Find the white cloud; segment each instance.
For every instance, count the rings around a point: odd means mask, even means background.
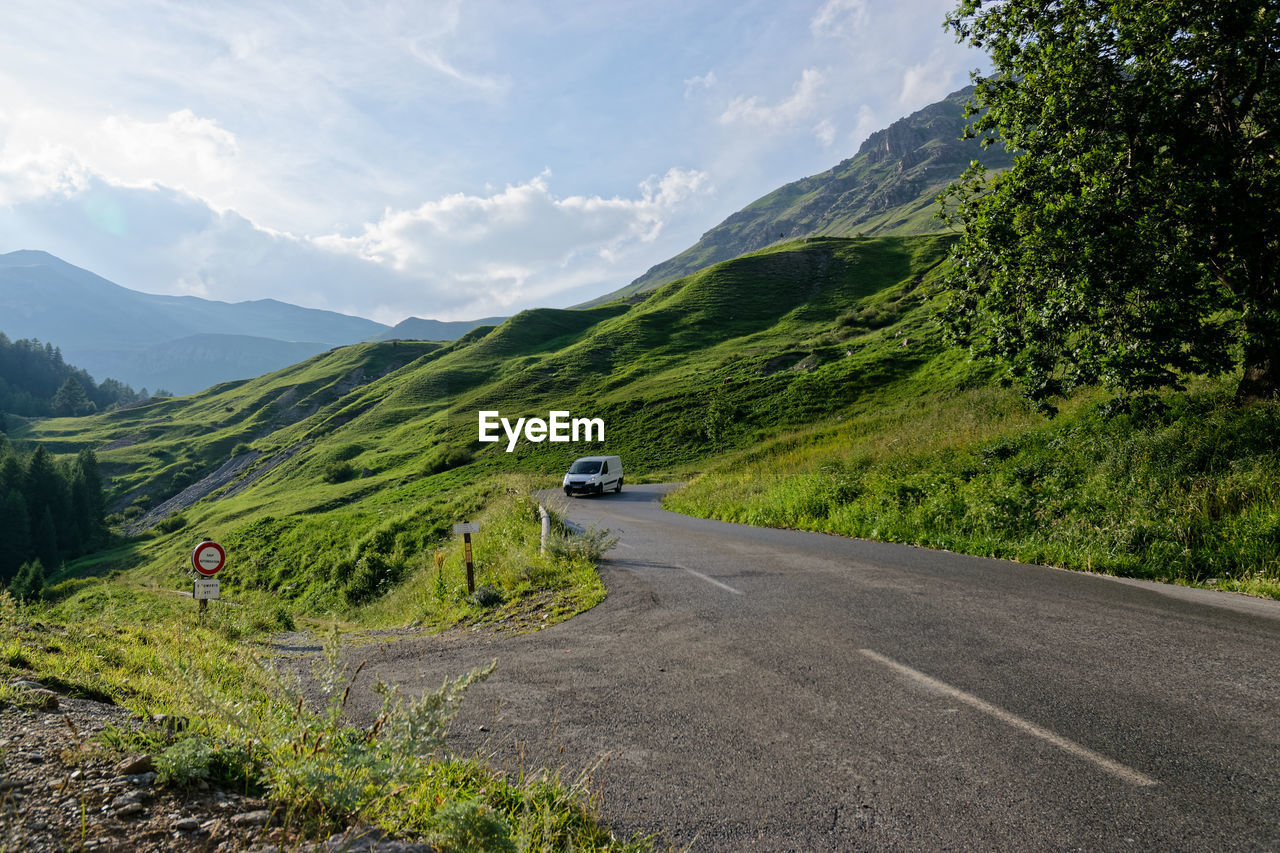
[[[452,194],[408,210],[391,210],[353,236],[337,233],[314,239],[261,227],[232,209],[217,209],[192,193],[157,184],[129,186],[108,179],[61,151],[47,171],[62,176],[62,184],[51,181],[0,208],[1,251],[38,247],[134,289],[233,301],[269,296],[301,305],[359,314],[393,324],[407,316],[470,317],[529,307],[589,287],[595,296],[633,278],[646,249],[685,203],[711,190],[703,172],[675,168],[642,182],[633,198],[554,194],[548,174],[484,195]]]
[[[914,109],[939,100],[960,87],[961,76],[953,59],[936,49],[932,51],[924,62],[908,66],[903,73],[898,102],[900,106]]]
[[[815,106],[824,80],[823,73],[814,68],[807,68],[802,72],[801,79],[794,85],[791,96],[773,106],[762,105],[758,97],[735,97],[720,117],[720,122],[724,124],[740,123],[771,127],[781,127],[788,126],[808,116]]]
[[[882,121],[874,110],[868,104],[862,104],[858,109],[854,130],[851,135],[851,140],[855,145],[859,145],[872,133],[887,125],[887,122]]]
[[[118,182],[133,185],[161,184],[181,189],[202,190],[211,183],[222,183],[235,177],[238,148],[236,137],[213,120],[196,116],[190,109],[184,109],[170,114],[164,121],[147,122],[120,115],[109,116],[101,122],[89,146],[88,163],[92,168]]]
[[[694,76],[687,78],[683,81],[685,88],[685,99],[691,98],[698,89],[709,89],[716,85],[717,79],[714,71],[708,71],[706,74]]]
[[[845,37],[853,35],[863,28],[869,20],[869,11],[867,7],[867,0],[826,0],[811,20],[810,27],[814,35],[820,37]]]
[[[555,293],[557,279],[571,280],[596,262],[617,263],[632,244],[653,242],[677,204],[709,189],[706,174],[673,168],[664,175],[643,182],[639,198],[584,196],[558,197],[552,192],[548,173],[486,196],[453,194],[409,210],[390,211],[355,237],[332,235],[316,239],[315,244],[339,254],[353,255],[392,269],[400,274],[425,281],[442,294],[468,293],[475,299],[510,307],[536,295]]]
[[[819,140],[824,147],[829,148],[834,144],[837,133],[834,123],[829,119],[823,119],[814,128],[815,137]]]

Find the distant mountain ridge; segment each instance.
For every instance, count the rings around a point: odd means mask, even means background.
[[[384,324],[335,312],[298,307],[272,299],[227,303],[186,296],[154,295],[131,290],[42,251],[22,250],[0,255],[0,329],[11,337],[37,337],[63,347],[64,354],[107,346],[139,347],[196,334],[209,333],[241,334],[287,341],[319,341],[333,344],[354,343],[388,329]]]
[[[443,341],[455,340],[475,328],[485,325],[500,325],[507,317],[490,317],[477,320],[459,321],[443,321],[413,317],[409,317],[388,330],[370,339],[376,341],[403,340]]]
[[[180,394],[195,392],[220,382],[255,377],[294,364],[332,348],[382,337],[423,339],[452,340],[476,326],[501,320],[445,322],[411,318],[394,328],[363,318],[266,299],[228,303],[194,297],[149,294],[131,290],[43,251],[22,250],[0,255],[0,331],[12,339],[38,339],[58,347],[67,361],[89,372],[98,382],[110,377],[138,388],[162,388]]]
[[[825,172],[780,187],[733,214],[707,232],[691,248],[655,266],[625,287],[585,304],[592,305],[645,292],[709,266],[787,240],[812,236],[905,235],[939,232],[944,227],[934,216],[936,195],[957,178],[975,158],[992,170],[1008,167],[1012,156],[999,144],[983,149],[978,140],[961,139],[968,121],[962,113],[973,87],[966,87],[868,136],[855,155]]]

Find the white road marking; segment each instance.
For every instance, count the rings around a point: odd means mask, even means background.
[[[1081,745],[983,700],[869,649],[860,649],[861,654],[935,691],[965,703],[1005,723],[1044,740],[1077,757],[1092,762],[1114,776],[1132,785],[1144,787],[1158,785],[1156,780]]]
[[[620,540],[617,544],[621,546],[621,547],[630,548],[634,548],[634,546],[628,543],[621,541]]]
[[[681,566],[679,568],[696,577],[736,595],[744,595],[743,592],[732,587],[703,573]]]

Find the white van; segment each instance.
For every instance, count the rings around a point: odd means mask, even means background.
[[[623,466],[619,456],[589,456],[576,459],[563,479],[563,487],[566,495],[572,495],[576,493],[589,493],[600,494],[609,489],[620,493],[623,485]]]

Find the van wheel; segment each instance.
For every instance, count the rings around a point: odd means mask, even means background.
[[[621,493],[623,484],[623,479],[620,477],[618,480],[614,490],[615,493]]]
[[[564,492],[567,497],[571,497],[572,493],[570,488],[566,487],[564,490]]]

